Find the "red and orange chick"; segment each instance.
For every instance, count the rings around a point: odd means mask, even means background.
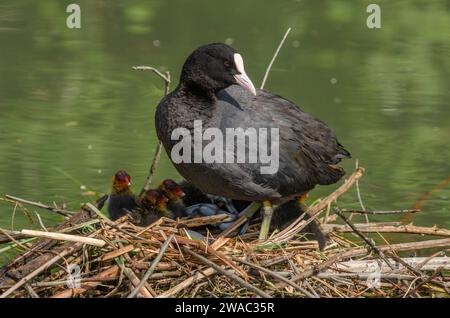
[[[113,177],[113,183],[111,192],[108,199],[107,205],[107,209],[110,216],[111,220],[116,220],[121,217],[134,212],[137,206],[137,201],[136,197],[131,189],[131,177],[125,170],[119,170]]]

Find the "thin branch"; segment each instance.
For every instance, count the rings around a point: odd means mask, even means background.
[[[366,280],[372,276],[373,276],[373,273],[330,273],[327,272],[323,273],[318,273],[316,277],[329,279],[330,278],[356,278],[362,280]],[[412,280],[416,278],[416,276],[403,274],[389,273],[379,273],[379,277],[383,279],[399,279]]]
[[[168,237],[168,238],[162,246],[157,256],[154,260],[142,279],[132,292],[129,294],[128,298],[134,298],[150,277],[153,273],[156,268],[157,265],[163,256],[169,245],[174,236],[173,234]]]
[[[176,294],[182,290],[199,281],[204,278],[206,278],[216,273],[216,272],[217,271],[210,267],[208,267],[208,268],[204,270],[200,270],[194,274],[190,277],[183,281],[179,284],[170,289],[163,293],[157,296],[157,298],[166,298],[168,297]]]
[[[23,199],[10,195],[6,195],[5,197],[10,200],[12,201],[21,203],[34,206],[37,207],[51,211],[66,217],[71,216],[78,213],[78,212],[69,211],[53,207],[43,204],[39,202],[35,202]]]
[[[401,258],[391,251],[385,251],[391,256],[388,260],[398,263],[394,271],[385,264],[381,264],[378,268],[380,272],[396,272],[408,270],[419,276],[424,276],[424,272],[433,271],[440,267],[446,270],[450,269],[450,257],[440,257],[432,259],[424,268],[419,269],[420,264],[426,257],[413,257]],[[374,258],[375,259],[365,259],[345,261],[336,262],[329,271],[330,272],[338,271],[339,272],[357,272],[368,273],[373,272],[373,267],[378,265],[378,259]]]
[[[266,81],[272,66],[275,60],[278,55],[280,50],[284,43],[288,35],[291,30],[291,27],[289,27],[285,33],[274,55],[267,68],[263,79],[260,88],[263,89],[265,85]]]
[[[43,222],[38,212],[36,210],[35,213],[38,219],[38,221],[41,227],[44,231],[48,232],[48,231]]]
[[[36,292],[34,290],[29,284],[25,284],[24,288],[26,289],[32,298],[40,298]]]
[[[396,262],[402,265],[409,270],[417,275],[422,276],[423,276],[423,273],[419,270],[409,264],[407,264],[409,263],[398,256],[397,255],[397,254],[392,251],[388,253]]]
[[[296,276],[291,279],[292,282],[296,282],[300,280],[303,280],[315,275],[320,272],[326,269],[336,262],[340,260],[341,258],[345,256],[345,252],[341,252],[340,254],[335,255],[326,261],[317,266],[313,266],[309,268],[300,274]]]
[[[18,246],[25,250],[26,251],[30,251],[30,248],[29,248],[21,243],[23,242],[21,242],[16,239],[9,233],[10,231],[5,230],[1,228],[0,227],[0,232],[2,232],[9,240],[13,242]],[[26,237],[28,236],[23,235]]]
[[[419,209],[411,209],[393,210],[379,211],[361,210],[357,210],[341,209],[341,212],[348,213],[364,214],[377,215],[385,215],[394,214],[413,213],[417,213],[422,211]]]
[[[435,270],[435,271],[432,275],[428,276],[422,277],[418,279],[419,281],[415,287],[408,290],[403,296],[403,298],[405,298],[410,294],[417,291],[422,285],[432,282],[436,276],[440,275],[442,271],[442,268],[439,268]],[[411,288],[413,286],[414,282],[411,284]]]
[[[360,232],[365,233],[402,233],[409,234],[430,235],[448,237],[450,237],[450,230],[437,228],[438,227],[423,227],[411,225],[401,225],[397,226],[393,225],[388,225],[372,223],[367,224],[363,223],[364,224],[354,224],[355,228],[357,228]],[[327,232],[339,232],[337,233],[353,232],[352,228],[348,226],[339,224],[326,224],[321,227]]]
[[[152,180],[156,171],[157,167],[159,163],[162,150],[162,144],[159,140],[154,154],[151,166],[149,171],[145,182],[140,194],[141,195],[146,191],[150,189]],[[170,72],[167,71],[165,75],[155,68],[150,66],[134,66],[133,69],[136,70],[149,70],[153,72],[163,79],[165,84],[164,96],[169,94],[171,79]]]
[[[309,215],[309,219],[303,222],[303,215],[298,218],[292,222],[293,223],[272,237],[270,241],[281,243],[289,240],[293,237],[309,224],[315,220],[315,216],[333,202],[341,195],[347,191],[359,178],[361,178],[364,172],[364,167],[358,167],[348,179],[337,189],[332,193],[325,198],[316,205],[311,208],[310,207],[306,213]]]
[[[19,204],[18,202],[15,202],[15,205],[12,213],[11,220],[11,229],[13,232],[14,228],[14,224],[16,212],[17,208]]]
[[[29,237],[37,237],[51,239],[56,240],[76,242],[91,245],[100,247],[105,246],[106,242],[102,240],[93,238],[76,235],[68,234],[64,234],[56,232],[51,232],[39,231],[24,229],[20,233]]]
[[[231,221],[231,216],[230,216],[226,214],[220,214],[216,215],[200,217],[196,217],[191,219],[183,219],[176,221],[179,227],[183,227],[193,228],[202,226],[209,225]]]
[[[260,271],[264,272],[273,277],[295,288],[310,298],[316,298],[315,296],[306,290],[302,287],[298,285],[286,278],[282,276],[275,272],[261,266],[254,264],[242,259],[236,257],[232,257],[232,259],[246,265],[254,268]]]
[[[254,292],[261,297],[266,298],[271,298],[273,297],[258,288],[248,283],[238,276],[233,273],[227,271],[215,263],[185,247],[181,248],[189,254],[195,258],[196,258],[207,265],[213,268],[218,272],[227,277],[233,280],[242,286],[248,289],[249,290]]]
[[[383,251],[393,251],[397,252],[404,251],[412,251],[424,249],[443,247],[447,247],[450,246],[450,238],[443,239],[434,239],[432,240],[402,243],[393,244],[389,245],[379,246],[379,249]],[[354,257],[363,256],[367,254],[367,248],[363,248],[357,247],[357,248],[344,252],[343,259],[346,259]]]
[[[150,66],[133,66],[132,69],[135,70],[145,71],[149,71],[149,70],[153,72],[159,76],[166,82],[170,83],[171,82],[170,77],[171,76],[167,76],[168,71],[165,75],[155,68]]]
[[[355,184],[357,195],[358,200],[363,211],[367,210],[366,209],[363,203],[361,194],[359,186],[359,180],[356,180]],[[359,161],[360,160],[356,159],[356,170],[359,166]],[[369,219],[366,213],[365,216],[366,223],[369,223]],[[351,220],[352,216],[351,214],[349,219]]]
[[[341,212],[339,208],[335,207],[335,213],[339,215],[345,223],[347,223],[357,235],[361,237],[369,246],[372,250],[382,258],[391,269],[394,269],[394,267],[391,263],[385,256],[383,252],[377,247],[375,245],[368,237],[361,233],[345,215]]]
[[[150,169],[145,183],[144,186],[141,191],[139,196],[143,194],[143,193],[151,188],[151,183],[159,163],[162,150],[162,143],[163,142],[159,141],[158,142],[154,155]]]
[[[115,259],[116,262],[123,271],[124,275],[128,278],[133,286],[137,286],[140,282],[139,278],[136,275],[130,268],[125,266],[123,263],[124,263],[123,258],[122,256],[119,257]],[[141,295],[146,298],[153,298],[154,296],[151,292],[147,286],[145,286],[140,288],[140,295]]]

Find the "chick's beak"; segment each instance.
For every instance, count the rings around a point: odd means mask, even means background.
[[[256,90],[252,82],[246,73],[244,67],[243,59],[241,55],[237,53],[234,54],[234,59],[235,65],[237,70],[240,74],[233,75],[236,81],[240,86],[249,91],[254,95],[256,96]]]

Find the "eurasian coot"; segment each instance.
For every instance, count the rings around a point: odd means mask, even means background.
[[[168,200],[166,196],[162,192],[158,190],[150,189],[143,193],[140,200],[140,204],[139,209],[141,215],[141,219],[140,226],[147,226],[162,217],[174,218],[174,213],[167,208],[167,204]]]
[[[300,197],[318,185],[332,184],[338,181],[346,172],[336,165],[343,159],[351,156],[338,141],[335,134],[326,124],[301,110],[293,103],[279,96],[264,90],[256,90],[245,71],[242,56],[229,46],[221,43],[214,43],[197,48],[187,59],[182,69],[179,85],[158,104],[155,121],[157,133],[176,168],[183,177],[204,192],[222,196],[236,200],[263,202],[264,215],[260,233],[260,239],[266,239],[273,211],[271,203],[279,204]],[[279,159],[274,161],[276,170],[262,170],[268,166],[259,152],[257,162],[237,160],[209,161],[202,157],[204,141],[192,142],[188,150],[180,146],[180,128],[195,138],[195,133],[212,128],[218,129],[224,137],[228,129],[256,130],[260,132],[266,131],[265,145]],[[227,158],[236,159],[240,154],[236,152],[236,143],[230,149],[223,142],[223,154],[232,154]],[[252,145],[249,141],[245,146],[244,156],[249,155]],[[180,150],[176,159],[172,153],[172,149]],[[275,133],[267,137],[269,131]],[[209,136],[210,140],[218,136]],[[180,157],[189,159],[180,161]]]
[[[186,195],[181,186],[171,179],[164,179],[157,188],[168,198],[168,209],[174,213],[174,217],[176,218],[185,216],[184,213],[186,207],[185,203],[183,199]]]
[[[116,220],[121,217],[133,212],[137,206],[137,200],[130,187],[131,183],[131,178],[129,174],[125,171],[121,170],[116,173],[113,177],[113,181],[112,190],[108,198],[107,203],[107,209],[110,216],[111,220]]]

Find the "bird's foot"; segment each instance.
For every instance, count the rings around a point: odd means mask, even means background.
[[[207,194],[208,199],[212,202],[211,203],[219,205],[222,204],[227,208],[228,212],[238,215],[238,212],[233,203],[232,200],[224,197],[215,195]]]
[[[308,193],[307,192],[301,195],[297,198],[297,201],[299,205],[302,210],[306,211],[307,209],[306,203],[305,203],[308,197]]]

